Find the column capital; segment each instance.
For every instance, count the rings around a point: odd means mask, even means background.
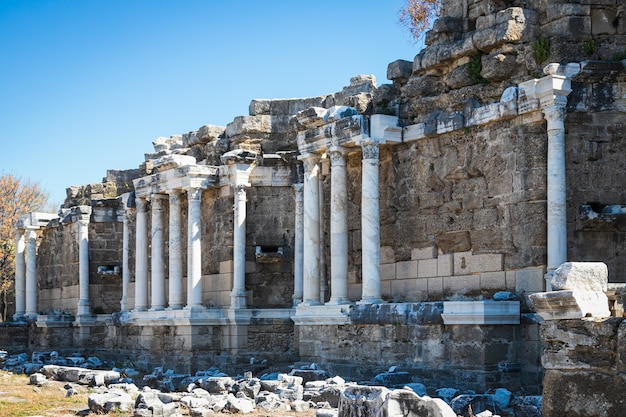
[[[361,144],[363,156],[363,159],[373,159],[377,160],[379,157],[379,142],[374,140],[370,140],[366,141],[363,141]]]
[[[328,152],[331,165],[331,167],[336,166],[340,166],[338,165],[345,166],[346,164],[346,157],[348,153],[348,149],[340,146],[333,145],[328,148]]]
[[[137,196],[135,199],[135,203],[136,211],[139,212],[145,212],[147,211],[148,203],[147,198],[143,196],[141,197]]]
[[[157,202],[159,203],[168,198],[168,196],[167,194],[155,193],[151,193],[147,198],[148,201],[153,202]]]
[[[199,187],[188,187],[184,189],[187,193],[188,199],[190,201],[194,200],[195,201],[200,201],[203,190],[203,188]]]
[[[312,172],[318,168],[318,163],[321,158],[322,157],[318,154],[306,152],[299,155],[298,160],[302,161],[305,172]]]
[[[567,97],[560,96],[556,98],[554,103],[541,109],[544,114],[544,118],[548,121],[563,121],[565,117],[566,113],[566,109]]]
[[[181,200],[182,190],[177,189],[173,189],[168,192],[169,200],[170,204],[180,204]]]
[[[37,238],[37,233],[38,227],[28,227],[25,229],[26,239],[30,241],[32,240],[36,240]]]

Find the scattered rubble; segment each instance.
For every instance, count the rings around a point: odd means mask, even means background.
[[[291,368],[289,373],[273,372],[256,377],[250,372],[232,377],[215,367],[197,372],[193,375],[176,373],[159,367],[145,375],[131,367],[104,369],[108,363],[93,357],[85,358],[77,354],[62,358],[57,352],[38,352],[31,355],[29,363],[27,354],[9,355],[1,350],[0,363],[5,371],[30,374],[30,385],[43,386],[48,380],[65,381],[66,397],[77,394],[86,386],[93,392],[88,399],[88,406],[91,412],[98,414],[111,412],[132,413],[135,417],[180,416],[180,410],[187,410],[190,416],[203,417],[219,413],[249,413],[256,410],[270,413],[316,411],[317,417],[386,415],[390,416],[411,415],[438,417],[472,417],[541,417],[541,397],[515,396],[503,387],[483,394],[449,388],[433,388],[412,380],[411,375],[395,366],[365,382],[349,382],[339,376],[332,376],[316,364]]]

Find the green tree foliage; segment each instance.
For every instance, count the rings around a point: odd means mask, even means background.
[[[6,320],[9,296],[14,293],[15,270],[15,227],[20,215],[39,209],[47,203],[49,197],[41,188],[38,183],[23,180],[10,174],[0,175],[0,320]]]
[[[421,39],[426,32],[430,29],[434,20],[440,15],[442,7],[442,0],[406,0],[406,4],[400,11],[399,20],[401,24],[407,28],[416,41]]]

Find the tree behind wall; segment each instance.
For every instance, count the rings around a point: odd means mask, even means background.
[[[16,177],[10,174],[5,174],[0,177],[0,317],[2,321],[6,320],[9,302],[9,296],[14,293],[15,269],[15,227],[20,215],[37,210],[46,204],[49,196],[40,188],[39,184]]]
[[[407,28],[416,41],[419,41],[431,27],[434,21],[440,14],[442,7],[442,0],[406,0],[406,4],[400,11],[399,20],[401,24]]]

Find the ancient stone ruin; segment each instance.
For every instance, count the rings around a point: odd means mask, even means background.
[[[74,351],[132,359],[146,369],[160,365],[183,373],[216,366],[306,361],[319,363],[333,373],[364,381],[395,365],[420,383],[481,391],[498,388],[544,395],[544,416],[557,416],[573,397],[556,388],[566,380],[583,406],[569,408],[567,416],[621,415],[617,398],[623,398],[623,291],[626,280],[626,194],[623,190],[626,108],[626,21],[624,1],[443,0],[443,13],[426,37],[426,47],[411,61],[398,60],[388,65],[387,77],[392,83],[378,86],[372,76],[357,75],[340,92],[302,99],[252,99],[248,115],[240,116],[224,127],[207,125],[181,135],[156,139],[138,170],[108,171],[102,183],[68,188],[66,201],[58,214],[30,213],[23,216],[17,230],[15,318],[29,324],[7,326],[6,335],[27,331],[15,349]],[[587,406],[599,400],[603,403],[603,415]],[[600,275],[584,275],[587,266]]]

